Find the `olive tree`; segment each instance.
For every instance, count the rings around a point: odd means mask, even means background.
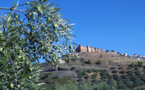
[[[29,1],[27,0],[26,3],[20,4],[19,5],[19,1],[11,7],[0,7],[0,9],[8,10],[8,14],[4,14],[0,11],[1,15],[0,16],[0,89],[8,89],[10,88],[15,90],[16,89],[33,89],[40,85],[41,85],[38,80],[39,80],[40,72],[39,65],[40,67],[39,60],[42,59],[50,63],[55,66],[57,66],[59,62],[58,63],[58,59],[62,57],[62,55],[70,56],[67,54],[74,53],[74,51],[72,47],[72,39],[74,38],[72,26],[67,19],[63,19],[61,18],[62,14],[59,13],[60,8],[56,7],[55,8],[53,3],[51,4],[46,0],[35,0]],[[67,57],[67,62],[70,58],[71,57]]]

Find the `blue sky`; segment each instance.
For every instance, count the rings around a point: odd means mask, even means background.
[[[74,33],[76,36],[74,42],[78,44],[83,44],[81,45],[86,46],[88,45],[102,49],[109,50],[114,50],[117,52],[123,53],[127,52],[130,55],[134,55],[132,54],[136,53],[140,55],[145,55],[145,0],[55,0],[55,4],[59,4],[59,7],[61,7],[61,11],[59,11],[63,14],[63,18],[65,18],[69,19],[71,23],[75,23],[74,27],[73,28],[75,32]],[[51,0],[51,2],[54,1],[54,0]]]
[[[114,50],[117,52],[123,53],[127,52],[130,55],[134,55],[132,54],[136,53],[140,55],[145,55],[145,0],[54,0],[50,0],[50,2],[55,2],[55,5],[59,4],[59,8],[60,6],[61,8],[60,14],[61,12],[64,16],[61,18],[69,19],[71,24],[72,23],[76,23],[73,27],[76,37],[73,41],[78,44],[82,44],[83,46],[87,46],[87,45],[107,50]],[[12,5],[14,1],[18,1],[16,0],[1,0],[0,3],[0,7],[8,7]],[[24,0],[19,0],[21,1],[21,3],[26,1]]]

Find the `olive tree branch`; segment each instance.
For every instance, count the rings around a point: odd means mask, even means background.
[[[16,80],[16,87],[17,85],[17,77],[16,70],[15,70],[12,58],[10,59],[11,61],[11,65],[12,63],[13,70],[15,74]]]
[[[15,11],[21,11],[19,12],[28,11],[26,10],[21,10],[13,8],[4,7],[0,7],[0,9],[3,9]]]

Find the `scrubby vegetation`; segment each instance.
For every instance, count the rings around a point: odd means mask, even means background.
[[[42,81],[45,81],[47,85],[46,86],[50,88],[55,88],[55,90],[69,90],[67,89],[76,90],[115,90],[119,89],[126,90],[134,90],[134,88],[138,88],[139,89],[138,87],[145,89],[144,87],[139,87],[145,85],[145,77],[143,73],[140,69],[139,67],[135,69],[136,70],[131,69],[127,71],[121,70],[113,68],[112,74],[111,72],[110,74],[108,70],[76,70],[77,75],[76,80],[72,79],[62,79],[56,78],[52,79],[50,78]]]

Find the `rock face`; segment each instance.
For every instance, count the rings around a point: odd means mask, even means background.
[[[74,71],[55,71],[52,77],[63,78],[69,78],[76,79],[77,75]]]

